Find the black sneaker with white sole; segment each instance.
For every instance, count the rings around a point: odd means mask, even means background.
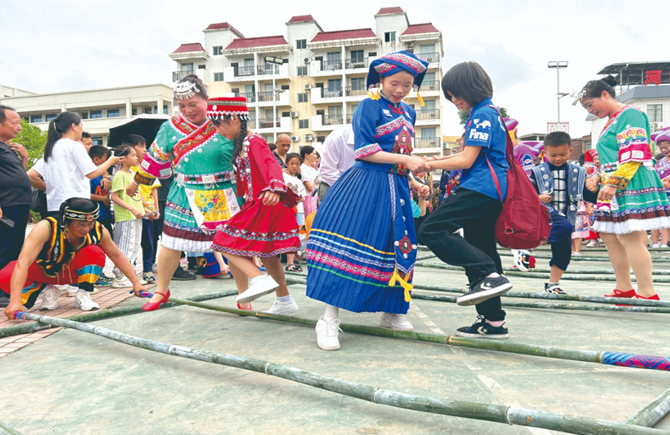
[[[473,286],[470,291],[466,293],[457,300],[457,305],[464,306],[475,305],[494,297],[502,295],[511,289],[512,285],[506,277],[501,275],[494,278],[485,278],[481,281]]]
[[[545,283],[544,286],[544,292],[554,294],[561,294],[563,295],[568,294],[565,291],[560,288],[559,284],[551,283]]]
[[[483,316],[478,316],[478,320],[473,325],[456,329],[456,336],[471,338],[505,339],[509,338],[509,334],[505,324],[499,327],[496,327],[486,322]]]

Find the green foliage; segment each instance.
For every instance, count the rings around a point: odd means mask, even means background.
[[[27,150],[29,157],[28,163],[27,165],[29,170],[33,166],[38,159],[42,157],[47,137],[47,132],[42,132],[39,127],[29,124],[23,118],[21,121],[22,130],[16,138],[11,141],[23,145]]]
[[[459,111],[460,125],[465,125],[469,111]],[[502,107],[499,107],[499,110],[503,118],[509,117],[506,108]]]

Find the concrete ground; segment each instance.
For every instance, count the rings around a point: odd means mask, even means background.
[[[78,331],[62,329],[0,359],[0,380],[4,393],[0,421],[24,434],[377,434],[547,434],[555,432],[417,412],[378,405],[261,374],[146,351]],[[372,386],[436,398],[502,404],[622,422],[670,387],[670,373],[519,355],[340,332],[341,351],[325,352],[316,347],[314,328],[187,307],[178,307],[95,322],[101,326],[158,341],[266,360]],[[669,314],[628,313],[507,308],[510,342],[670,356]],[[407,316],[417,331],[449,335],[476,320],[475,308],[415,299]],[[173,283],[171,290],[176,298],[234,289],[233,280],[199,280]],[[419,268],[414,281],[419,284],[461,287],[466,283],[462,272]],[[323,312],[322,303],[306,298],[304,285],[289,287],[301,308],[294,316],[316,320]],[[564,290],[576,294],[601,295],[613,289],[613,283],[598,281],[564,281]],[[378,314],[341,312],[342,322],[378,326]],[[511,279],[518,291],[541,291],[543,280],[516,276]],[[273,302],[270,295],[252,303],[255,310],[267,309]],[[574,262],[581,268],[606,268],[608,263]],[[665,283],[656,288],[662,299],[670,299],[670,291]],[[233,297],[210,302],[234,308]],[[670,418],[666,418],[655,427],[670,430]],[[142,304],[144,300],[129,298],[120,305]],[[668,270],[669,262],[654,265],[655,270]],[[538,260],[538,267],[547,267],[548,260]],[[511,265],[511,257],[503,257],[504,265]]]

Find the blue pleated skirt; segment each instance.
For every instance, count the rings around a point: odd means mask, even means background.
[[[393,233],[394,202],[403,203],[403,209],[408,208],[411,217],[411,203],[407,179],[369,165],[358,163],[346,172],[331,188],[319,207],[310,232],[307,247],[307,296],[334,306],[355,312],[381,312],[406,314],[410,303],[405,301],[403,288],[398,284],[392,287],[388,285],[396,266],[396,256]],[[413,218],[403,219],[407,233],[415,234]]]

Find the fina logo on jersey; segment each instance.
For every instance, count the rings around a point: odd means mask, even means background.
[[[475,127],[475,128],[471,129],[469,135],[469,139],[485,141],[488,140],[489,133],[485,133],[477,130],[478,128],[483,130],[487,129],[491,127],[491,123],[487,120],[481,121],[481,123],[479,119],[475,119],[472,121]]]

